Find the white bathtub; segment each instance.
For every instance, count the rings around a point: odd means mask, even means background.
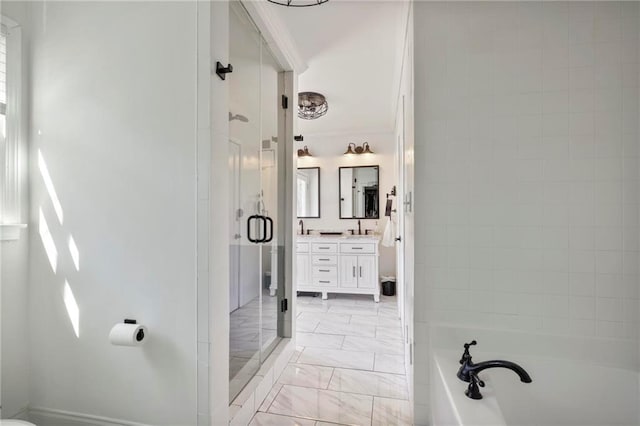
[[[471,347],[474,362],[492,359],[506,359],[517,363],[527,370],[533,380],[531,384],[522,383],[514,372],[504,369],[486,369],[480,375],[487,385],[480,389],[484,399],[473,400],[466,397],[464,393],[468,385],[456,377],[462,350],[436,349],[433,359],[432,377],[433,377],[433,426],[474,426],[478,425],[505,426],[636,426],[640,424],[639,407],[638,374],[634,369],[610,365],[606,366],[583,360],[578,361],[568,358],[556,358],[520,354],[496,353],[481,350],[477,347]]]

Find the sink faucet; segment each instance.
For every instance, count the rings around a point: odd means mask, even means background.
[[[361,220],[358,220],[358,235],[362,235],[361,224]]]
[[[301,228],[301,235],[304,235],[304,223],[302,219],[299,222],[299,224]]]
[[[485,369],[494,368],[504,368],[512,370],[519,376],[521,381],[525,383],[531,383],[532,379],[522,367],[515,363],[503,360],[493,360],[481,362],[476,364],[472,362],[472,357],[469,352],[469,347],[478,344],[474,339],[472,342],[464,344],[464,352],[459,362],[462,365],[458,371],[457,376],[461,381],[469,382],[468,389],[464,392],[470,399],[483,399],[478,387],[484,387],[484,382],[480,380],[477,374]]]

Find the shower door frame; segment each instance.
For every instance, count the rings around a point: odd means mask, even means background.
[[[198,108],[199,154],[209,161],[199,161],[198,182],[203,182],[202,196],[198,211],[198,343],[198,425],[227,425],[230,417],[230,403],[228,382],[229,366],[229,260],[227,239],[215,237],[227,233],[229,228],[228,147],[229,128],[228,115],[229,87],[215,75],[215,65],[217,61],[227,64],[229,56],[229,2],[198,2],[198,21],[199,69],[208,68],[208,72],[199,74],[198,84],[199,98]],[[296,200],[295,185],[296,150],[293,136],[296,132],[297,76],[308,67],[295,49],[284,27],[267,2],[248,2],[243,5],[258,28],[283,72],[278,75],[278,93],[288,97],[290,108],[278,110],[278,140],[283,146],[279,155],[285,176],[278,191],[284,194],[284,207],[279,209],[277,220],[281,223],[280,234],[284,254],[279,262],[279,273],[283,275],[283,288],[278,290],[288,302],[288,309],[284,312],[278,311],[278,335],[284,338],[277,350],[270,355],[274,357],[295,346],[292,313],[295,309],[294,286],[295,267],[291,253],[295,241],[294,208]]]

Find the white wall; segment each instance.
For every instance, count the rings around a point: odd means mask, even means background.
[[[0,345],[2,363],[0,369],[2,418],[15,416],[24,411],[28,403],[28,375],[29,371],[28,360],[28,318],[27,314],[28,290],[28,256],[29,250],[28,231],[22,229],[19,240],[0,243],[0,283],[2,304],[0,308],[2,329],[0,334],[2,338]],[[27,141],[22,139],[20,150],[21,174],[20,178],[21,194],[21,223],[27,223],[29,213],[28,208],[27,157]],[[27,23],[27,5],[23,2],[2,2],[1,13],[23,27]],[[24,49],[28,44],[28,35],[22,27],[22,43]],[[28,83],[27,74],[23,72],[23,97],[26,92],[25,88]],[[23,71],[28,65],[25,54],[23,54]]]
[[[196,199],[196,4],[187,2],[120,3],[50,2],[30,4],[33,19],[31,116],[32,151],[30,244],[31,406],[102,416],[152,424],[196,424],[196,241],[195,237]],[[137,349],[109,345],[108,336],[111,327],[125,318],[135,318],[149,327],[148,343]],[[38,232],[40,209],[47,221],[58,255],[57,267],[53,271]],[[42,152],[63,211],[63,221],[58,218],[38,167],[37,153]],[[79,337],[75,334],[62,297],[67,281],[79,308]],[[71,235],[79,250],[79,271],[75,266],[67,243]]]
[[[304,218],[305,229],[320,230],[338,230],[357,229],[357,219],[339,219],[339,167],[370,165],[379,165],[380,211],[380,219],[361,219],[363,234],[365,229],[377,230],[387,219],[384,215],[386,202],[386,195],[396,183],[394,164],[395,140],[393,133],[373,133],[371,134],[348,134],[304,135],[304,141],[296,143],[298,149],[306,145],[313,156],[298,158],[298,167],[320,167],[320,206],[321,214],[319,219]],[[395,249],[380,246],[380,275],[395,275]],[[360,146],[365,141],[369,143],[374,154],[343,156],[349,142],[353,142]]]
[[[416,183],[416,215],[424,221],[416,230],[416,316],[416,340],[422,339],[425,346],[416,347],[415,360],[428,363],[428,324],[444,323],[575,336],[591,336],[637,341],[638,331],[638,2],[574,2],[438,3],[416,2],[415,11]],[[416,381],[428,384],[428,367],[416,371]],[[417,403],[428,404],[426,392]]]

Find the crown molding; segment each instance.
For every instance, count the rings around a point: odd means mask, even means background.
[[[394,129],[386,129],[378,128],[380,129],[370,128],[364,128],[362,129],[349,129],[332,131],[311,133],[309,132],[303,132],[304,137],[316,138],[321,137],[357,137],[377,135],[386,136],[394,136]]]
[[[244,1],[243,3],[249,14],[267,42],[276,58],[285,71],[293,71],[297,74],[303,73],[308,67],[308,65],[300,53],[293,37],[280,17],[273,9],[275,7],[284,7],[272,4],[265,0]]]

